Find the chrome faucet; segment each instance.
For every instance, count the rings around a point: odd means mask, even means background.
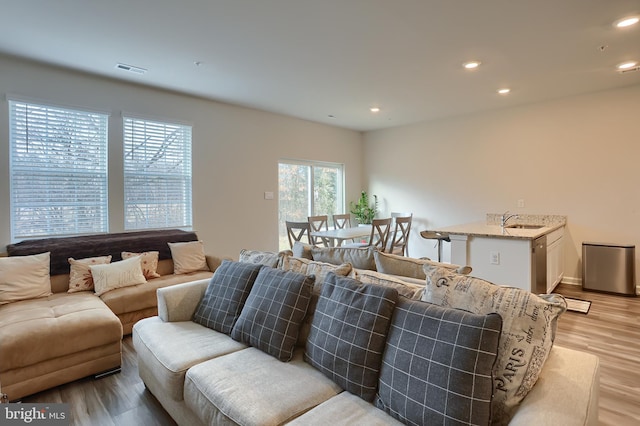
[[[501,217],[501,227],[504,228],[507,223],[508,220],[512,218],[516,218],[517,219],[519,217],[518,214],[509,214],[509,211],[507,211],[503,213]]]

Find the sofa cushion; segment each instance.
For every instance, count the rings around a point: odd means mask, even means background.
[[[292,257],[303,258],[310,260],[313,260],[312,248],[314,247],[313,245],[304,243],[299,241],[295,241],[292,250]]]
[[[494,382],[493,416],[495,421],[507,423],[514,410],[535,384],[553,344],[557,319],[566,309],[566,302],[562,296],[555,294],[538,296],[524,289],[498,286],[477,278],[456,274],[446,269],[426,266],[425,271],[427,276],[425,289],[422,300],[442,306],[466,310],[478,314],[499,313],[503,319],[503,327],[500,339],[500,350],[496,364],[496,374]]]
[[[0,305],[21,300],[37,298],[47,296],[51,294],[51,287],[49,274],[50,256],[50,252],[25,256],[20,256],[0,257]]]
[[[388,414],[353,394],[345,391],[333,397],[314,408],[287,424],[287,426],[326,425],[337,426],[401,426],[404,424],[392,418]]]
[[[376,405],[405,424],[489,424],[491,419],[492,371],[497,354],[502,320],[498,314],[478,315],[460,310],[442,308],[432,304],[400,298],[397,305],[389,332],[380,375],[379,392]]]
[[[248,348],[198,364],[188,370],[186,375],[184,397],[187,407],[199,416],[203,424],[216,425],[236,424],[249,426],[268,425],[282,425],[339,393],[341,388],[308,364],[304,362],[301,349],[297,350],[290,362],[284,363],[256,348]]]
[[[307,311],[315,278],[294,272],[275,269],[263,266],[258,275],[237,321],[231,333],[231,337],[260,349],[282,361],[289,361],[292,357],[301,324]]]
[[[121,254],[123,260],[128,259],[132,257],[139,256],[141,257],[141,265],[143,274],[147,280],[160,277],[160,274],[157,273],[158,264],[159,260],[159,251],[149,251],[138,253],[123,251]]]
[[[112,256],[101,256],[82,259],[75,259],[70,257],[68,260],[70,267],[68,291],[70,293],[81,291],[90,291],[94,290],[94,283],[90,268],[90,265],[103,264],[107,264],[111,262]]]
[[[120,341],[122,337],[122,327],[120,321],[102,301],[92,293],[87,292],[69,293],[60,293],[45,297],[11,303],[0,308],[0,341],[2,345],[0,372],[30,365]]]
[[[263,265],[259,264],[238,262],[224,260],[215,272],[204,294],[197,307],[192,320],[212,329],[229,335],[243,307],[258,274]]]
[[[305,359],[344,389],[359,396],[367,401],[373,401],[376,391],[379,371],[387,333],[393,311],[398,295],[394,288],[363,284],[356,280],[330,273],[325,282],[314,315],[312,326],[306,347]]]
[[[419,284],[408,282],[409,278],[408,276],[406,281],[402,280],[403,277],[397,277],[375,271],[365,270],[359,270],[355,270],[355,279],[366,284],[374,284],[394,288],[397,290],[399,295],[412,299],[416,297],[416,293],[421,295],[424,288],[424,280]]]
[[[95,293],[99,296],[111,290],[138,284],[147,283],[142,271],[141,262],[141,257],[133,257],[128,259],[117,262],[106,264],[89,265],[93,277]]]
[[[172,399],[180,402],[183,398],[184,382],[186,371],[193,366],[207,360],[246,348],[246,345],[231,339],[228,335],[214,331],[191,321],[177,322],[165,322],[156,317],[151,317],[138,321],[133,327],[133,341],[140,368],[152,372],[155,379]]]
[[[317,247],[315,246],[311,248],[313,260],[327,263],[338,264],[351,263],[353,268],[375,270],[376,268],[374,256],[376,249],[375,247],[359,248],[324,247]]]
[[[185,279],[192,280],[209,279],[213,273],[206,271],[199,271],[184,275],[164,275],[158,278],[151,279],[145,283],[116,289],[110,291],[101,295],[100,298],[116,315],[145,310],[152,308],[157,308],[157,298],[156,293],[157,289],[166,287],[185,282]]]
[[[281,270],[297,272],[306,275],[315,275],[314,293],[319,295],[323,284],[329,272],[333,272],[337,275],[346,276],[352,271],[352,265],[349,263],[340,264],[340,265],[316,261],[290,256],[286,256],[283,258]]]
[[[375,251],[374,256],[377,271],[382,273],[409,277],[421,279],[425,280],[426,276],[424,269],[424,265],[440,266],[454,271],[461,274],[469,274],[472,269],[470,266],[463,266],[438,262],[427,259],[418,259]]]
[[[199,241],[168,243],[173,261],[175,274],[184,274],[196,271],[208,270],[208,268],[204,251],[204,242],[197,240]]]
[[[253,263],[268,266],[275,268],[280,264],[283,252],[278,253],[274,252],[259,251],[242,249],[239,256],[239,262]]]

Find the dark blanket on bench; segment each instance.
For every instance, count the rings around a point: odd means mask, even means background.
[[[193,232],[176,229],[169,230],[156,230],[132,232],[100,234],[94,235],[27,240],[7,246],[7,251],[9,256],[29,255],[50,252],[51,260],[50,274],[53,275],[69,273],[70,268],[68,258],[80,259],[91,257],[112,255],[112,262],[121,260],[121,252],[125,251],[132,252],[159,251],[159,259],[171,259],[171,254],[168,242],[181,242],[196,241],[198,236]]]

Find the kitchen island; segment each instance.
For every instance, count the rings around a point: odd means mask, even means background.
[[[503,214],[488,214],[486,220],[424,231],[424,234],[433,233],[448,235],[451,242],[451,263],[473,267],[472,275],[497,284],[518,287],[537,293],[550,293],[562,278],[564,271],[563,250],[564,228],[566,224],[566,216],[548,215],[521,215],[513,216],[501,227]]]

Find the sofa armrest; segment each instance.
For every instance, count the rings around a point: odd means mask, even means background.
[[[584,352],[558,346],[554,346],[551,351],[536,384],[522,402],[508,425],[598,425],[599,360],[597,356]]]
[[[199,302],[202,298],[210,280],[210,278],[169,286],[157,289],[158,309],[158,315],[162,321],[168,322],[189,321],[191,320]]]

